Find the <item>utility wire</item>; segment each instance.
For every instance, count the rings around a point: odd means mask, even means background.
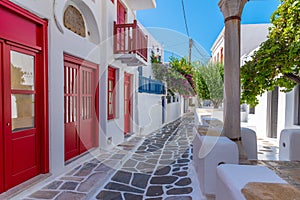
[[[182,2],[182,6],[184,19],[186,30],[188,37],[190,37],[189,34],[189,32],[187,22],[185,9],[184,4],[184,0],[180,1]]]
[[[206,55],[202,52],[201,51],[195,44],[194,42],[193,45],[193,46],[200,55],[201,56],[203,56],[201,57],[208,59],[206,58],[211,58],[207,55]]]

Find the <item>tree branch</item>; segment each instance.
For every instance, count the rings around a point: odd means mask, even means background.
[[[300,84],[300,77],[292,73],[284,73],[283,75],[287,78],[293,81],[298,84]]]

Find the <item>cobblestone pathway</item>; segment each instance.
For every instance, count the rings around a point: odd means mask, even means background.
[[[86,162],[48,184],[41,189],[29,195],[24,199],[56,199],[60,200],[77,199],[125,200],[160,200],[164,199],[169,200],[181,200],[202,199],[201,194],[198,188],[198,183],[195,177],[191,162],[192,158],[192,151],[191,142],[193,138],[192,132],[193,122],[193,115],[190,114],[169,124],[145,137],[135,137],[113,149],[108,152],[103,152],[94,158]]]

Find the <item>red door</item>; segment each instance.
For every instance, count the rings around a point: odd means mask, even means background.
[[[128,34],[127,28],[118,28],[117,31],[117,35],[114,37],[116,37],[117,45],[116,43],[117,49],[125,51],[126,49],[126,44],[125,39],[127,38],[127,34]],[[126,10],[122,3],[118,0],[117,3],[117,24],[125,24],[126,22]]]
[[[68,160],[98,145],[97,140],[98,142],[96,131],[97,133],[97,111],[98,107],[95,98],[97,94],[96,84],[97,65],[66,55],[65,54],[64,75],[64,113],[65,135],[65,160]]]
[[[5,186],[9,188],[39,174],[40,170],[40,134],[38,131],[37,115],[38,110],[37,103],[37,88],[35,79],[36,75],[36,69],[38,65],[38,61],[36,53],[23,49],[10,46],[7,46],[3,57],[8,58],[4,64],[4,100],[5,104],[11,106],[4,106],[4,118],[5,124],[4,128],[5,138],[5,158]]]
[[[120,1],[121,0],[118,0],[117,7],[117,24],[125,24],[126,22],[126,10],[124,6]]]
[[[0,27],[5,27],[0,29],[0,131],[0,193],[9,189],[39,174],[48,172],[48,118],[47,114],[48,110],[47,106],[47,58],[46,31],[47,23],[26,11],[7,1],[0,1]]]
[[[131,130],[131,113],[132,115],[131,106],[132,102],[131,97],[132,93],[131,88],[132,75],[125,72],[124,75],[124,134],[126,134],[130,132]]]

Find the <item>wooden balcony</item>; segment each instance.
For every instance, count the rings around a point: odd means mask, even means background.
[[[130,24],[118,24],[114,21],[114,56],[116,60],[120,60],[123,63],[128,65],[126,66],[146,66],[147,64],[148,50],[148,36],[144,34],[142,30],[138,27],[136,19],[134,22]]]

